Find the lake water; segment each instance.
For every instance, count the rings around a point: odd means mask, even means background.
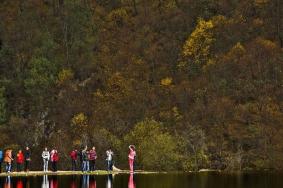
[[[205,173],[195,173],[191,174],[187,173],[152,174],[137,174],[131,175],[127,174],[90,176],[89,175],[75,176],[48,176],[26,177],[0,177],[0,188],[73,188],[283,188],[283,173],[256,173],[234,174],[229,174],[205,172]]]

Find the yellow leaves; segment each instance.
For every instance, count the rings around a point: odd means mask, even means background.
[[[191,58],[197,62],[199,62],[202,60],[206,60],[210,53],[210,49],[212,44],[214,40],[212,31],[211,30],[214,26],[212,21],[206,21],[202,19],[200,19],[196,28],[191,34],[185,43],[184,47],[183,48],[183,56]]]
[[[71,120],[71,122],[73,125],[82,126],[86,126],[87,124],[87,117],[84,113],[80,112],[82,113],[79,113],[75,115],[74,116]]]
[[[74,75],[72,71],[73,70],[68,69],[64,69],[60,71],[58,75],[58,78],[57,83],[60,85],[67,81],[72,79]]]
[[[183,117],[178,108],[179,107],[174,106],[173,108],[168,110],[162,111],[159,112],[159,114],[160,118],[168,120],[169,119],[174,119],[174,121],[177,121],[182,119]]]
[[[126,9],[122,8],[118,9],[116,9],[111,12],[110,13],[108,16],[108,20],[114,23],[118,26],[120,27],[124,25],[124,24],[128,22],[129,17],[127,12]]]
[[[257,38],[259,39],[256,39],[256,43],[257,43],[261,46],[262,46],[266,49],[272,50],[277,48],[277,45],[273,42],[272,41],[261,38]]]
[[[172,83],[172,78],[171,77],[167,77],[161,80],[161,85],[164,86],[170,86]]]
[[[270,0],[254,0],[254,4],[258,6],[262,6],[268,3],[269,3]]]
[[[100,89],[97,89],[95,93],[93,94],[97,97],[102,98],[104,96]]]
[[[73,140],[73,146],[81,146],[82,144],[81,140],[75,139],[77,140]]]
[[[179,111],[178,107],[174,106],[172,109],[173,114],[176,120],[179,120],[183,118],[181,117],[183,117]]]
[[[257,18],[253,20],[253,24],[255,27],[259,27],[264,25],[264,21],[262,19],[258,18]]]
[[[131,59],[132,63],[139,65],[145,64],[144,63],[144,62],[142,58],[135,56],[134,55]]]
[[[234,47],[233,45],[233,48],[229,51],[228,55],[229,57],[236,58],[242,56],[246,51],[244,47],[243,47],[241,43],[238,42]]]

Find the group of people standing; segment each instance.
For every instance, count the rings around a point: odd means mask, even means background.
[[[28,172],[30,168],[31,155],[30,148],[28,147],[26,147],[24,151],[20,150],[18,151],[16,155],[14,154],[13,150],[9,149],[7,149],[4,153],[1,149],[0,152],[0,174],[2,171],[2,163],[6,163],[5,168],[6,172],[10,173],[14,167],[15,161],[16,163],[16,170],[19,172],[24,171]]]
[[[0,174],[3,161],[6,164],[5,169],[7,173],[11,172],[13,167],[13,161],[16,161],[16,168],[18,173],[24,170],[28,172],[30,167],[31,155],[30,148],[26,147],[24,151],[20,150],[18,152],[15,156],[12,150],[8,149],[4,152],[0,149]],[[96,163],[97,157],[96,148],[92,147],[89,151],[87,146],[80,151],[76,150],[76,149],[70,152],[71,163],[71,167],[72,171],[80,170],[83,172],[96,171]],[[51,163],[51,170],[56,173],[57,169],[57,165],[59,160],[59,154],[57,150],[53,149],[49,152],[47,146],[43,151],[41,156],[43,161],[43,171],[46,172],[48,171],[49,160]],[[131,144],[129,147],[129,154],[128,154],[130,173],[134,172],[134,163],[136,155],[135,147]],[[113,168],[113,158],[114,152],[109,148],[106,152],[106,158],[107,170],[112,172]],[[80,167],[78,166],[80,162]]]
[[[51,163],[52,171],[55,172],[57,171],[57,164],[59,160],[59,155],[57,150],[55,149],[51,150],[51,152],[49,152],[46,146],[43,152],[42,151],[43,167],[43,171],[46,172],[48,171],[48,164],[50,160]]]
[[[71,151],[70,155],[72,163],[72,170],[75,171],[79,170],[78,166],[78,160],[80,160],[81,168],[82,171],[84,172],[91,171],[95,171],[96,169],[96,161],[97,157],[96,148],[94,147],[91,148],[93,149],[88,150],[87,146],[81,151],[75,150]]]

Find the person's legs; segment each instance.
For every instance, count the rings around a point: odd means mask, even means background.
[[[53,173],[55,170],[54,161],[51,162],[52,169]]]
[[[2,161],[0,159],[0,173],[2,173]]]
[[[89,163],[89,171],[92,171],[92,160],[90,160]]]
[[[11,165],[11,163],[7,163],[7,172],[11,172],[12,163]]]
[[[49,161],[47,159],[46,161],[46,173],[48,170],[48,165]]]
[[[43,171],[45,171],[45,170],[46,166],[45,168],[46,162],[45,164],[45,159],[43,159]]]
[[[78,161],[76,160],[74,160],[74,171],[77,171],[78,170],[77,165]]]
[[[57,162],[53,162],[56,164],[54,164],[55,168],[55,172],[57,172]]]
[[[109,160],[107,160],[107,170],[110,171],[111,165]]]
[[[90,171],[90,164],[88,160],[87,163],[87,171]]]
[[[129,162],[130,172],[133,172],[133,164],[134,160],[133,159],[129,159]]]
[[[21,163],[20,168],[21,171],[23,171],[23,163]]]
[[[84,173],[87,169],[87,161],[83,161],[83,166],[82,170]]]
[[[8,172],[8,163],[6,163],[5,166],[5,171]]]
[[[20,163],[17,163],[17,172],[20,172]]]
[[[47,172],[48,170],[48,160],[44,159],[44,171]]]
[[[110,170],[113,171],[113,167],[114,163],[113,165],[113,160],[111,160],[110,165]]]
[[[75,166],[74,162],[75,162],[72,158],[71,160],[71,170],[74,171],[74,166]]]
[[[30,163],[27,159],[25,162],[25,171],[29,171],[29,163]]]
[[[89,161],[90,165],[90,171],[93,171],[93,160],[91,160]]]
[[[92,160],[91,163],[91,171],[95,171],[95,160]]]

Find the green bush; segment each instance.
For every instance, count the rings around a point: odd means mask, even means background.
[[[171,135],[162,128],[162,124],[153,120],[146,120],[136,124],[135,128],[127,135],[126,134],[125,139],[126,143],[136,145],[137,153],[137,157],[139,165],[142,169],[162,171],[163,170],[171,170],[176,169],[177,163],[179,162],[180,156],[177,150],[177,138]]]

